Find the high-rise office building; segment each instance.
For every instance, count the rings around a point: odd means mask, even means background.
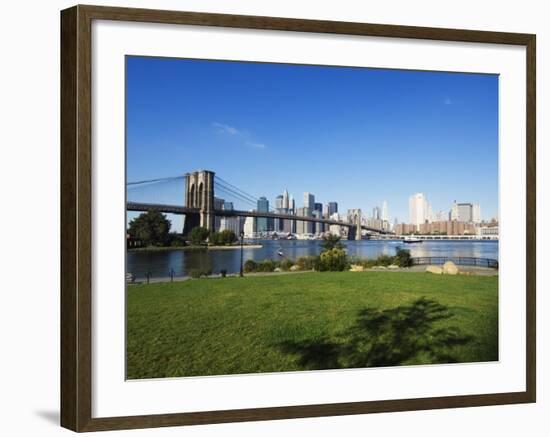
[[[296,210],[295,200],[293,196],[291,195],[290,194],[289,201],[289,207],[288,205],[289,211],[293,214],[295,214]]]
[[[245,237],[250,238],[254,238],[256,233],[256,219],[253,217],[246,217],[244,222],[243,231],[245,235]]]
[[[312,194],[308,192],[305,192],[303,196],[303,207],[312,210],[314,209],[315,200],[315,196]]]
[[[338,206],[337,202],[331,201],[333,202],[328,202],[328,212],[329,216],[331,216],[336,213],[338,213]]]
[[[473,205],[470,203],[459,203],[457,204],[458,210],[458,221],[469,223],[473,221]]]
[[[302,221],[296,221],[296,234],[312,234],[314,231],[314,223],[310,222]],[[296,216],[307,217],[312,217],[312,210],[309,208],[303,207],[297,209]]]
[[[373,209],[372,214],[372,219],[379,220],[381,219],[381,211],[379,207],[377,206],[376,205]]]
[[[380,218],[384,221],[390,222],[389,221],[389,217],[388,204],[386,200],[385,199],[382,203],[381,216]]]
[[[452,221],[458,221],[459,219],[458,205],[456,201],[457,200],[454,201],[449,214],[449,220]]]
[[[290,209],[289,199],[289,195],[287,190],[285,189],[283,193],[283,195],[282,208],[289,209]]]
[[[473,204],[472,213],[472,222],[477,224],[481,223],[481,213],[480,204],[476,203],[477,204]]]
[[[225,230],[229,230],[233,232],[238,236],[240,233],[242,224],[241,217],[220,217],[220,225],[219,230],[221,231]],[[223,207],[224,210],[230,211],[234,209],[233,202],[229,202],[225,201]]]
[[[429,207],[428,202],[426,196],[422,193],[416,193],[409,197],[409,221],[411,224],[418,225],[423,224],[428,218],[428,213]]]
[[[275,207],[277,210],[284,209],[284,196],[282,195],[278,195],[275,200]]]
[[[256,223],[256,232],[260,233],[262,232],[266,232],[269,230],[268,225],[268,218],[264,217],[258,217]],[[258,199],[257,204],[257,212],[269,212],[269,202],[266,197],[263,196]]]

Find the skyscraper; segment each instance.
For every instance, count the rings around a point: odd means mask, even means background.
[[[453,203],[451,210],[449,214],[449,219],[452,221],[457,221],[459,220],[458,205],[456,201],[456,199]]]
[[[284,208],[288,210],[290,208],[289,201],[289,195],[287,190],[285,189],[283,193],[282,208]]]
[[[331,201],[333,202],[328,202],[328,210],[329,216],[331,216],[335,213],[338,213],[338,206],[337,202]]]
[[[379,220],[381,217],[381,211],[379,207],[377,206],[376,205],[373,209],[372,214],[372,218],[376,220]]]
[[[472,222],[473,216],[473,205],[470,203],[458,203],[458,220],[462,222],[468,222],[466,223]]]
[[[265,217],[257,217],[256,232],[268,232],[268,219]],[[261,196],[257,202],[257,212],[269,212],[269,202],[266,197]]]
[[[381,215],[381,219],[384,221],[388,221],[389,223],[389,216],[388,205],[386,200],[385,199],[382,203]]]
[[[428,212],[429,208],[428,203],[426,196],[422,193],[416,193],[409,197],[409,221],[411,224],[418,225],[423,224],[427,220],[428,216]]]
[[[314,208],[315,200],[315,196],[312,194],[308,192],[304,192],[303,200],[303,204],[304,208],[308,208],[311,210],[315,209]]]
[[[481,213],[480,204],[476,203],[477,204],[473,204],[472,215],[472,222],[477,224],[480,223],[481,223]]]
[[[284,205],[284,195],[278,195],[275,200],[275,208],[278,210],[286,208],[282,205]],[[288,197],[287,200],[288,202]]]
[[[295,214],[296,210],[295,200],[292,195],[290,195],[289,200],[289,207],[288,205],[289,211],[293,214]]]

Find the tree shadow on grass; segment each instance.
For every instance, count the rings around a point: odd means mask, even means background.
[[[337,336],[337,341],[330,341],[325,337],[297,342],[290,340],[277,345],[283,352],[297,356],[299,365],[307,370],[393,366],[405,364],[412,361],[432,364],[457,362],[455,346],[467,344],[473,340],[474,336],[462,334],[458,327],[437,327],[436,323],[453,317],[447,307],[433,300],[421,298],[408,305],[404,305],[389,309],[381,310],[373,308],[366,308],[359,311],[355,324]]]

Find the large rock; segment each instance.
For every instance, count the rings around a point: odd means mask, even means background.
[[[427,265],[426,272],[427,272],[435,274],[443,274],[443,270],[442,268],[437,266],[429,265],[428,267]]]
[[[394,264],[392,264],[388,266],[388,269],[393,269],[391,270],[399,269],[399,266]]]
[[[443,272],[444,274],[455,275],[459,273],[459,271],[456,265],[451,261],[448,261],[444,263],[443,268]]]
[[[301,268],[297,265],[292,265],[289,270],[292,271],[299,271],[300,269]]]
[[[352,264],[350,267],[350,271],[355,272],[362,272],[364,271],[364,267],[361,265]]]

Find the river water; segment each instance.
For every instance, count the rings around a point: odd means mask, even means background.
[[[174,271],[175,276],[185,276],[189,270],[211,268],[213,273],[219,273],[223,268],[229,273],[237,273],[240,268],[240,249],[224,249],[220,250],[201,250],[127,251],[127,272],[132,273],[137,278],[143,277],[149,272],[152,277],[166,277],[170,275],[170,271]],[[498,241],[425,241],[421,243],[405,244],[400,241],[389,241],[364,240],[360,241],[342,241],[351,257],[375,258],[382,254],[393,255],[398,247],[409,249],[413,257],[436,256],[490,258],[498,260]],[[301,256],[318,255],[321,250],[321,242],[314,240],[265,240],[260,242],[262,248],[248,248],[244,245],[243,256],[244,261],[251,259],[257,261],[268,259],[281,259],[277,252],[281,249],[285,257],[295,259]]]

